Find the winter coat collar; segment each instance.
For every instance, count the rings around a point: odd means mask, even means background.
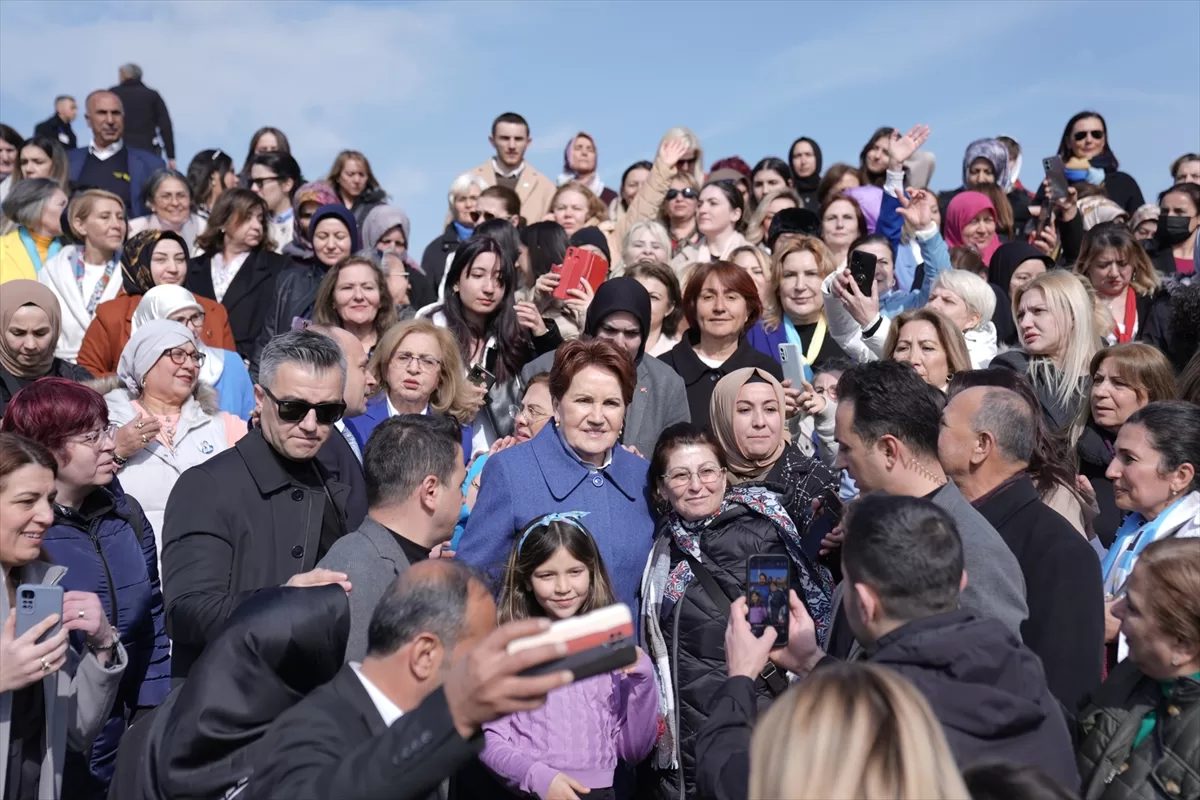
[[[540,467],[548,488],[555,500],[561,502],[594,473],[569,452],[554,423],[545,426],[541,432],[528,443]],[[599,472],[607,476],[615,487],[631,500],[636,500],[643,493],[646,476],[645,461],[617,446],[613,448],[611,463]]]

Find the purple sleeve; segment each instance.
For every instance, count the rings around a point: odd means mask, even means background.
[[[615,680],[619,705],[616,711],[617,734],[616,749],[618,757],[629,763],[637,763],[647,757],[653,749],[658,735],[659,698],[652,664],[645,652],[639,652],[639,660],[634,671],[629,674],[622,674]]]
[[[552,782],[558,771],[536,760],[513,745],[516,715],[510,715],[484,725],[484,748],[479,757],[485,766],[505,782],[510,788],[525,792],[534,792],[541,798],[545,797]]]

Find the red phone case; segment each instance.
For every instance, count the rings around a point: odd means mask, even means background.
[[[567,290],[580,288],[585,279],[595,292],[607,276],[608,264],[600,255],[574,247],[569,247],[560,270],[561,279],[551,296],[561,300],[568,299]]]

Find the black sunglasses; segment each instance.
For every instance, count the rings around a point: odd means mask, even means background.
[[[473,222],[479,223],[480,222],[493,221],[496,217],[493,213],[486,211],[471,211],[469,215]]]
[[[345,402],[334,402],[313,404],[302,400],[280,400],[273,395],[270,390],[263,386],[263,393],[276,404],[279,418],[284,422],[297,423],[305,419],[310,411],[314,411],[317,423],[323,425],[331,425],[342,418],[346,408]]]
[[[698,199],[698,192],[689,186],[683,189],[669,189],[666,194],[666,198],[668,201],[673,200],[680,196],[686,199]]]
[[[1077,142],[1081,142],[1090,134],[1093,139],[1098,141],[1103,139],[1105,135],[1104,131],[1098,130],[1093,130],[1091,131],[1078,131],[1073,134],[1074,140]]]

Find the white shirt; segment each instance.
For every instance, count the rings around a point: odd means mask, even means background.
[[[211,274],[214,290],[215,298],[218,302],[222,301],[225,294],[240,269],[247,259],[250,253],[247,251],[235,257],[227,266],[221,253],[215,253],[211,261]]]
[[[391,402],[389,397],[385,395],[385,399],[388,418],[400,415],[400,413]],[[421,413],[423,415],[428,415],[430,412],[430,407],[428,403]]]
[[[83,265],[83,275],[81,289],[81,296],[86,304],[89,301],[98,283],[105,273],[107,265],[103,264],[97,265],[89,264],[85,262]]]
[[[89,153],[93,155],[100,161],[105,161],[112,157],[121,151],[123,147],[123,140],[119,140],[102,149],[97,147],[94,138],[88,145]]]
[[[492,158],[492,164],[495,174],[499,177],[508,178],[519,177],[523,171],[526,165],[524,161],[510,172],[505,172],[496,158]]]
[[[371,699],[386,726],[390,727],[393,723],[403,715],[402,711],[361,672],[361,664],[357,662],[350,662],[351,667]]]

